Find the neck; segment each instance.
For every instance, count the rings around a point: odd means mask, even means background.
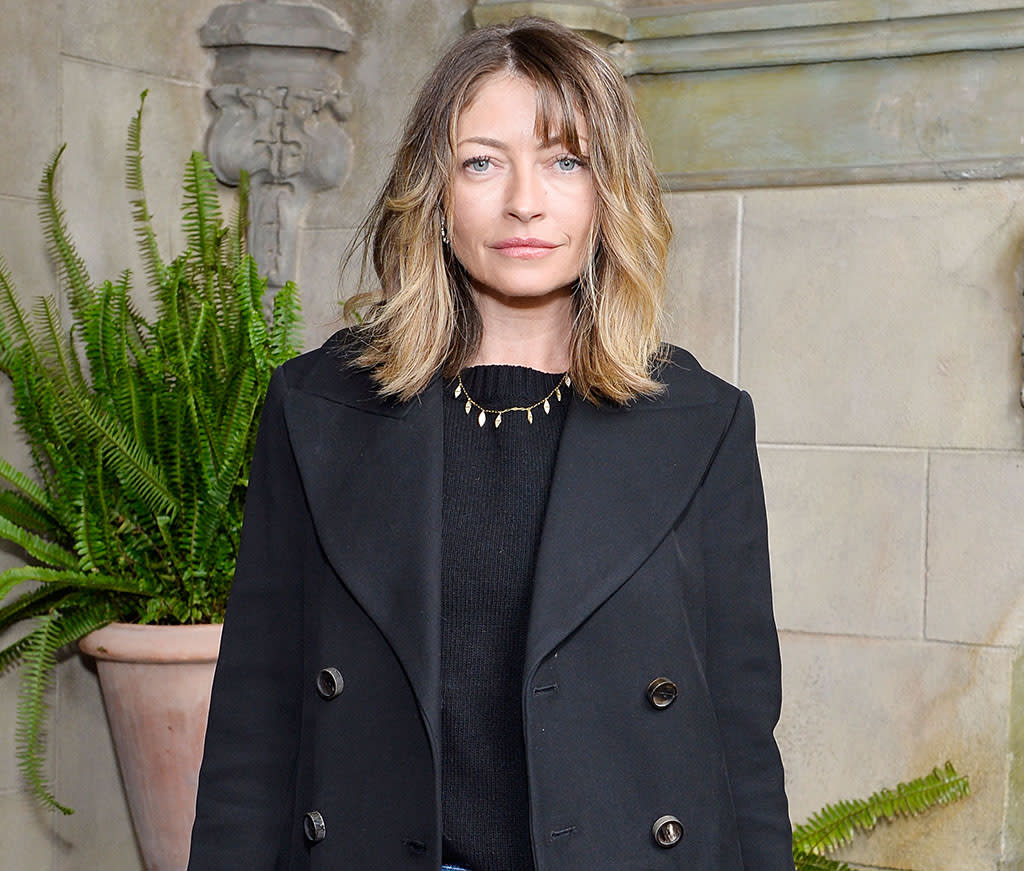
[[[560,293],[544,300],[531,300],[511,306],[484,293],[478,293],[476,299],[483,326],[482,339],[471,365],[520,365],[546,372],[564,372],[570,367],[571,293]]]

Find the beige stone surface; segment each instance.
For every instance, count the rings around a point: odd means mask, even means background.
[[[1024,640],[1024,539],[1020,531],[1020,520],[1024,513],[1024,456],[1020,453],[941,453],[932,454],[929,478],[927,632],[929,638],[1016,647]]]
[[[137,251],[130,208],[130,196],[124,185],[124,158],[127,127],[138,107],[140,91],[149,88],[143,120],[143,154],[147,195],[163,257],[168,260],[184,246],[180,226],[183,170],[191,150],[201,148],[207,119],[202,88],[171,83],[149,76],[67,59],[63,64],[64,112],[64,136],[68,143],[61,169],[61,190],[72,232],[95,281],[117,278],[124,268],[132,268],[137,288],[144,288],[145,276]]]
[[[760,449],[769,521],[775,612],[780,628],[799,631],[919,639],[923,632],[924,506],[927,460],[924,452],[768,448]]]
[[[47,833],[46,825],[52,820],[48,813],[36,807],[26,795],[16,791],[0,793],[0,842],[3,846],[3,854],[0,865],[6,871],[59,871],[55,857],[56,848],[53,837]]]
[[[0,257],[5,261],[8,271],[21,299],[31,299],[40,294],[56,293],[56,279],[47,254],[43,233],[38,216],[38,209],[34,200],[0,196]],[[40,163],[37,175],[41,175],[43,163]]]
[[[348,179],[340,188],[320,195],[311,206],[306,223],[318,227],[351,228],[358,226],[381,184],[393,158],[402,124],[422,81],[447,47],[469,27],[468,13],[474,0],[405,0],[401,3],[350,3],[343,0],[331,0],[322,4],[344,16],[356,35],[352,49],[338,64],[353,102],[353,112],[345,126],[354,143],[353,161]]]
[[[224,0],[179,0],[161,5],[159,14],[154,14],[153,5],[130,0],[63,0],[61,41],[64,54],[73,57],[192,82],[205,81],[214,54],[200,45],[198,32],[212,11]]]
[[[1020,291],[1014,278],[1024,223],[1024,182],[978,183],[971,185],[941,184],[757,191],[746,195],[743,227],[740,380],[760,402],[760,438],[767,442],[1004,448],[1018,448],[1024,435],[1024,415],[1020,407]]]
[[[735,365],[735,331],[738,252],[738,222],[742,197],[732,193],[669,194],[664,198],[674,227],[674,237],[667,267],[667,340],[690,350],[706,369],[734,383],[738,376]]]
[[[57,843],[55,871],[84,871],[89,868],[107,871],[143,871],[117,764],[98,681],[92,660],[73,653],[59,667],[56,721],[52,731],[59,797],[76,810],[72,816],[57,819],[55,825]]]
[[[925,642],[893,641],[783,633],[784,713],[777,734],[785,761],[792,816],[801,822],[823,804],[868,795],[882,787],[921,776],[950,759],[971,781],[972,795],[963,802],[893,826],[884,825],[844,854],[844,858],[875,867],[934,871],[994,871],[999,854],[1007,764],[1008,714],[1012,651]]]
[[[851,26],[832,33],[794,31],[784,34],[729,33],[680,43],[637,44],[627,63],[626,70],[655,72],[630,78],[641,118],[652,140],[658,166],[673,189],[756,187],[775,185],[994,178],[1021,174],[1019,132],[1013,120],[1024,105],[1018,85],[1024,66],[1019,36],[1006,42],[1006,31],[1018,28],[1017,13],[1008,11],[991,16],[937,21],[924,17],[881,31],[877,25]],[[965,47],[1009,49],[997,51],[967,51]],[[913,57],[879,57],[891,52]]]
[[[0,91],[3,95],[3,131],[0,135],[0,164],[4,169],[0,185],[0,193],[34,197],[41,167],[59,144],[59,54],[58,21],[61,5],[57,0],[41,0],[33,3],[5,3],[3,10],[3,24],[0,28]]]
[[[302,301],[306,348],[317,347],[343,325],[341,317],[341,302],[355,290],[358,276],[358,262],[354,261],[343,276],[341,270],[342,259],[354,235],[352,231],[309,228],[302,231],[299,241],[299,272],[298,283]]]

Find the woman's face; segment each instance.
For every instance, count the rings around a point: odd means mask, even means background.
[[[457,145],[453,186],[453,219],[449,234],[454,253],[470,275],[475,291],[514,305],[568,292],[582,270],[597,198],[585,155],[571,154],[561,142],[541,141],[535,136],[536,86],[523,78],[500,74],[484,81],[472,102],[459,115],[456,132]],[[587,129],[581,121],[579,133],[581,149],[587,151]]]

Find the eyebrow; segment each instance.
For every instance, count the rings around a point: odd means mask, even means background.
[[[470,137],[461,140],[456,144],[461,145],[469,143],[477,144],[503,150],[507,149],[507,144],[500,140],[487,137]],[[561,139],[552,138],[542,143],[541,147],[546,148],[550,148],[562,144]],[[588,141],[581,137],[580,140],[581,145],[585,145]]]

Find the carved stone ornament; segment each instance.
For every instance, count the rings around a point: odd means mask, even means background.
[[[199,33],[202,44],[217,51],[209,98],[218,111],[208,133],[207,152],[219,180],[230,185],[238,184],[242,170],[249,172],[251,190],[249,247],[261,270],[268,276],[270,295],[296,275],[297,235],[302,214],[314,194],[341,185],[351,165],[352,140],[342,126],[352,110],[349,97],[343,90],[335,59],[351,46],[352,34],[345,21],[328,10],[309,4],[288,4],[264,0],[249,0],[217,7]]]

